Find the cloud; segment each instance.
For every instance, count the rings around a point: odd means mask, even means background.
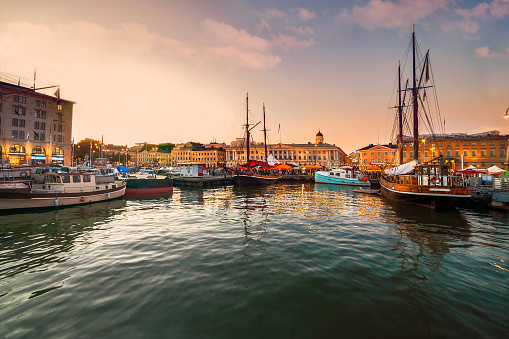
[[[303,49],[307,48],[315,44],[315,43],[314,39],[304,40],[300,40],[296,37],[283,34],[279,34],[278,39],[274,41],[274,44],[282,48],[286,51],[290,50]]]
[[[459,15],[463,17],[468,19],[473,18],[483,19],[487,20],[492,18],[496,19],[500,19],[504,17],[509,15],[509,0],[494,0],[490,3],[484,2],[479,4],[475,7],[470,9],[456,9],[455,12]]]
[[[442,27],[444,31],[448,32],[457,30],[466,33],[472,34],[476,34],[480,28],[479,24],[475,21],[469,20],[463,20],[459,21],[452,21],[445,23]]]
[[[297,11],[297,15],[300,19],[301,20],[305,22],[309,21],[315,18],[316,18],[316,14],[306,9],[301,8],[297,8],[296,11]]]
[[[309,26],[303,27],[288,26],[285,28],[289,31],[299,35],[306,36],[310,35],[314,35],[314,30],[310,27]]]
[[[507,49],[507,54],[503,54],[492,52],[489,47],[485,46],[486,47],[482,47],[475,49],[475,55],[481,58],[489,59],[504,60],[509,61],[509,49]]]
[[[357,24],[369,30],[381,27],[390,29],[406,27],[429,15],[439,9],[447,9],[447,5],[452,1],[448,0],[421,0],[417,1],[411,0],[400,0],[395,2],[378,0],[372,0],[363,7],[357,5],[350,11],[347,10],[340,14],[340,19],[346,20]]]

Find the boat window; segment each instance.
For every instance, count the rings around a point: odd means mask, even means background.
[[[91,182],[91,178],[90,175],[84,175],[83,178],[83,182]]]
[[[62,182],[65,183],[70,183],[70,176],[62,176],[61,179],[62,177]]]
[[[330,172],[330,176],[331,174],[333,177],[334,173],[335,172]]]
[[[81,182],[81,176],[79,175],[74,175],[73,178],[73,182],[79,182],[77,183]]]

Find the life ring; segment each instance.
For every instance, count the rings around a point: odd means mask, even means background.
[[[442,181],[443,180],[439,177],[432,177],[431,179],[431,183],[438,186],[439,185],[441,185]]]
[[[26,177],[28,175],[27,172],[22,171],[21,173],[20,171],[20,176],[22,177]]]

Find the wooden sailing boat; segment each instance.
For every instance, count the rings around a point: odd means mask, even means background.
[[[456,199],[469,198],[468,188],[460,178],[452,175],[449,165],[442,162],[440,157],[426,163],[420,164],[418,159],[419,153],[419,127],[418,123],[419,109],[419,90],[425,88],[422,84],[425,74],[427,82],[429,75],[429,50],[426,55],[420,77],[418,82],[417,76],[415,32],[413,28],[412,37],[413,81],[412,88],[401,89],[401,64],[398,65],[398,127],[399,131],[398,138],[398,145],[400,165],[403,161],[403,110],[404,104],[401,97],[402,91],[411,91],[413,104],[413,161],[386,171],[380,180],[381,194],[392,200],[422,205],[433,209],[448,206]]]
[[[266,131],[265,122],[265,106],[263,110],[264,118],[264,128],[263,130],[264,134],[265,156],[265,162],[253,160],[250,159],[250,131],[259,124],[257,124],[249,128],[249,115],[248,96],[246,96],[246,123],[245,127],[246,139],[246,155],[247,161],[244,170],[237,169],[232,174],[232,178],[235,185],[244,186],[257,186],[270,185],[279,179],[282,175],[275,175],[265,174],[264,171],[273,168],[266,162],[267,156]],[[256,167],[257,171],[254,171]]]

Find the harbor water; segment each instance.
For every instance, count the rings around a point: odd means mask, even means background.
[[[310,184],[281,184],[263,188],[241,189],[233,186],[210,189],[175,189],[170,196],[132,198],[57,210],[0,215],[0,337],[6,338],[420,338],[504,338],[509,332],[509,213],[485,210],[457,209],[434,211],[419,207],[395,204],[382,197],[355,193],[353,188]]]

